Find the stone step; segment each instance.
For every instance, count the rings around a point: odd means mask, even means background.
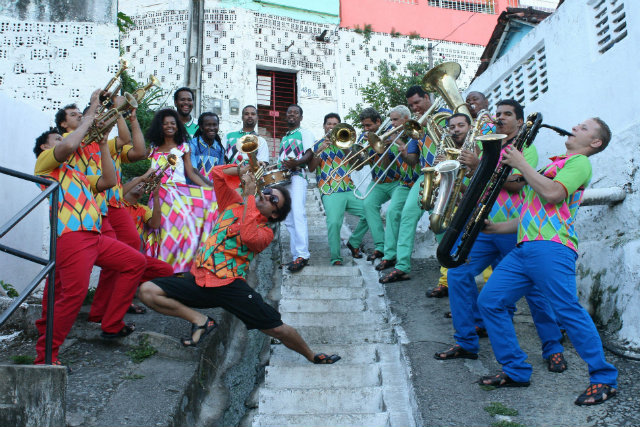
[[[385,312],[375,312],[365,311],[367,312],[345,313],[337,313],[333,312],[325,313],[281,313],[284,322],[294,327],[309,326],[315,326],[320,325],[332,327],[347,326],[384,324],[389,321]]]
[[[286,389],[301,388],[339,388],[370,387],[382,385],[380,369],[376,366],[352,365],[341,365],[339,362],[329,368],[326,366],[309,364],[305,366],[288,367],[280,366],[267,366],[265,372],[265,387],[278,389],[282,388]]]
[[[295,299],[286,297],[288,298],[280,300],[279,309],[280,313],[289,312],[360,312],[366,310],[365,302],[362,300],[351,301],[347,300],[325,300],[319,299],[315,300],[307,299]]]
[[[389,345],[375,343],[369,344],[355,344],[343,345],[331,343],[314,349],[315,351],[330,354],[339,354],[342,358],[338,364],[343,365],[373,364],[380,361],[382,356],[390,352],[385,348],[391,346]],[[301,355],[287,348],[283,345],[275,345],[271,347],[271,356],[269,362],[270,366],[307,366],[311,364]]]
[[[348,328],[327,326],[301,326],[296,328],[302,337],[309,343],[323,344],[332,343],[338,343],[343,344],[352,343],[356,344],[367,343],[391,343],[395,342],[395,337],[392,328],[388,325],[354,325]]]
[[[284,426],[295,427],[324,427],[328,426],[339,427],[390,427],[389,413],[353,414],[332,414],[288,415],[259,414],[254,418],[252,426],[257,427],[280,427]]]
[[[328,276],[303,276],[295,274],[283,277],[283,287],[291,288],[292,287],[308,288],[323,287],[340,287],[359,288],[363,287],[364,281],[361,276],[351,277],[326,275]],[[328,273],[332,273],[332,268],[327,266]]]
[[[369,414],[381,412],[384,408],[383,396],[381,387],[369,387],[365,388],[316,388],[308,390],[304,389],[276,389],[264,388],[259,391],[259,414],[324,414],[329,411],[335,414],[347,413],[356,414]],[[329,370],[333,366],[325,366]]]
[[[307,286],[283,285],[281,290],[282,296],[282,300],[293,299],[308,299],[315,300],[319,299],[332,300],[332,299],[345,300],[362,299],[366,297],[366,291],[363,287],[357,288],[343,287],[335,286],[337,287],[319,286],[315,287]]]
[[[327,269],[325,266],[309,265],[301,271],[291,275],[300,276],[347,276],[351,277],[356,276],[360,276],[360,271],[359,267],[355,266],[344,266]]]

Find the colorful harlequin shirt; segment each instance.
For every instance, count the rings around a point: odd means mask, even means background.
[[[54,156],[54,148],[42,151],[36,162],[34,174],[60,183],[58,194],[58,212],[57,237],[69,232],[80,231],[91,231],[100,232],[101,222],[101,212],[92,192],[98,180],[98,176],[88,177],[65,162],[59,163]]]
[[[195,277],[198,285],[204,287],[217,287],[226,285],[238,278],[245,278],[249,264],[255,255],[265,249],[271,242],[274,236],[273,232],[267,225],[267,220],[256,207],[254,196],[249,196],[245,202],[235,190],[239,183],[238,177],[224,174],[224,169],[236,166],[230,165],[214,167],[213,174],[213,181],[218,203],[219,215],[209,236],[204,243],[198,250],[195,261],[191,270]],[[246,202],[247,208],[242,220]]]
[[[191,163],[193,167],[209,180],[211,180],[213,168],[216,166],[225,164],[225,156],[223,147],[220,141],[216,140],[210,145],[200,136],[191,139],[189,142],[191,157]],[[188,184],[193,184],[189,179]]]
[[[376,153],[373,149],[370,148],[365,151],[366,155],[371,159],[369,163],[372,166],[371,171],[372,182],[375,182],[379,180],[379,183],[389,183],[399,181],[401,174],[401,170],[399,165],[395,161],[385,174],[385,167],[380,160],[380,155]],[[363,140],[367,132],[362,132],[357,140],[359,144],[365,144]],[[391,129],[391,124],[382,131],[378,130],[381,135]]]
[[[407,148],[407,154],[419,154],[419,159],[420,169],[428,166],[432,166],[435,160],[436,155],[437,151],[437,144],[433,142],[429,136],[425,133],[424,137],[420,140],[416,140],[412,139],[408,141]]]
[[[412,167],[407,164],[403,157],[399,155],[399,151],[396,145],[394,144],[388,153],[388,157],[390,161],[394,163],[394,167],[396,164],[400,174],[400,181],[401,185],[406,187],[411,188],[420,176],[420,168],[418,164]]]
[[[125,200],[123,202],[123,206],[127,211],[131,217],[141,238],[143,237],[144,225],[146,223],[151,219],[153,213],[151,208],[148,207],[148,206],[137,203],[135,204],[131,204]]]
[[[117,182],[115,186],[104,191],[104,195],[108,206],[119,208],[123,207],[124,197],[122,183],[121,163],[130,163],[128,156],[129,151],[134,147],[131,145],[124,145],[119,152],[116,143],[117,139],[115,138],[108,141],[110,151],[114,165]]]
[[[279,169],[282,169],[282,161],[292,157],[298,161],[308,149],[312,148],[315,140],[311,132],[305,129],[298,128],[287,132],[281,141],[277,165]],[[298,175],[304,177],[304,170],[300,169],[292,172],[292,175]]]
[[[318,154],[320,162],[315,170],[316,174],[317,185],[322,193],[332,192],[339,193],[353,190],[354,186],[353,182],[350,176],[345,176],[349,168],[348,164],[343,164],[343,160],[347,154],[342,150],[331,144],[329,147]],[[315,153],[326,138],[322,138],[312,147]],[[329,177],[329,173],[335,173],[335,176],[345,177],[336,183],[333,178]]]
[[[504,222],[514,218],[518,218],[522,202],[522,196],[521,192],[511,193],[502,187],[496,200],[488,217],[494,223]],[[523,149],[523,155],[526,161],[534,168],[536,168],[538,161],[538,155],[536,147],[532,144]],[[520,172],[516,169],[512,169],[512,175],[520,175]],[[500,154],[499,162],[501,161],[504,151],[504,147]],[[506,147],[507,145],[502,146]]]
[[[236,147],[237,140],[243,136],[251,134],[256,136],[256,133],[252,131],[250,132],[238,131],[236,132],[232,132],[226,135],[223,139],[223,147],[225,151],[225,160],[227,164],[238,164],[247,161],[247,156],[240,153],[241,160],[238,157],[238,151]],[[269,149],[266,140],[258,135],[258,145],[257,158],[259,162],[269,163]]]
[[[589,159],[583,155],[576,154],[568,156],[564,155],[550,158],[551,162],[540,172],[546,177],[560,183],[565,189],[568,195],[564,200],[557,204],[550,203],[543,199],[529,186],[524,186],[524,198],[518,226],[518,243],[539,240],[544,240],[558,242],[572,249],[577,252],[578,244],[578,237],[574,226],[579,206],[585,190],[591,179],[592,169]]]

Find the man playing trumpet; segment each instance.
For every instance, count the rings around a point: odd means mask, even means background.
[[[353,193],[354,185],[352,180],[346,173],[350,165],[342,163],[347,154],[341,149],[335,146],[327,136],[341,120],[339,115],[335,113],[329,113],[324,118],[323,128],[326,135],[316,143],[313,148],[314,155],[308,166],[310,172],[316,172],[317,185],[322,195],[322,202],[325,209],[331,260],[331,265],[343,265],[343,260],[340,251],[340,234],[345,212],[358,216],[360,220],[347,244],[353,258],[363,258],[359,248],[363,237],[368,228],[364,213],[363,202],[355,197]]]

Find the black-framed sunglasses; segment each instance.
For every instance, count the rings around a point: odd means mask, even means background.
[[[273,194],[273,190],[270,188],[266,188],[262,190],[263,195],[267,196],[266,199],[272,204],[273,204],[276,209],[277,212],[279,212],[278,204],[279,200],[279,198],[277,195]]]

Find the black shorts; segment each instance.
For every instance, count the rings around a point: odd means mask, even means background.
[[[282,325],[280,313],[264,301],[261,295],[255,291],[242,279],[237,279],[228,285],[217,287],[201,287],[196,284],[194,276],[189,273],[183,273],[175,276],[153,279],[152,282],[158,286],[171,298],[176,300],[189,307],[196,308],[214,308],[219,307],[229,312],[241,320],[248,329],[257,329],[262,330],[271,329]]]

